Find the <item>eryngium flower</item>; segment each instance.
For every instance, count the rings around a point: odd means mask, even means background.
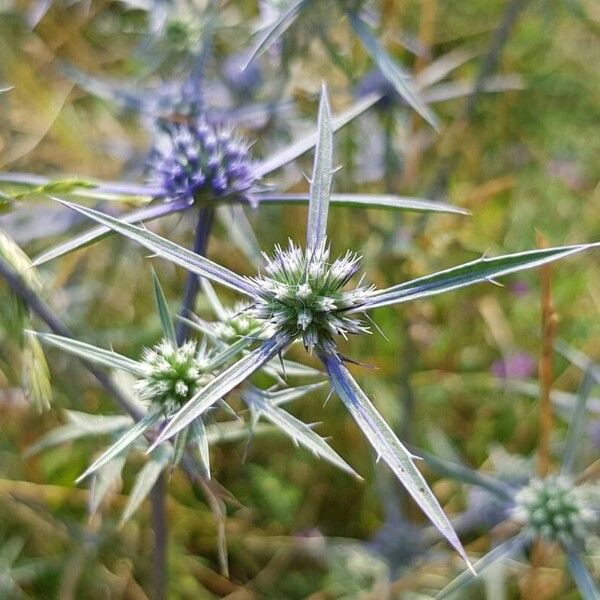
[[[207,350],[202,346],[198,347],[195,341],[188,341],[178,348],[174,347],[170,341],[163,340],[152,348],[146,348],[143,353],[141,359],[146,368],[147,373],[146,377],[138,380],[135,385],[136,392],[141,400],[153,406],[160,406],[167,416],[177,410],[191,398],[200,389],[209,381],[210,377],[207,372],[210,361],[210,356]]]
[[[153,170],[153,182],[165,190],[165,200],[187,200],[190,204],[204,196],[212,196],[241,195],[252,203],[251,189],[257,178],[254,165],[250,155],[248,144],[229,127],[212,125],[202,118],[193,124],[181,123],[168,125],[165,129],[166,134],[156,146],[152,162]]]
[[[315,347],[325,350],[334,349],[333,336],[338,335],[369,333],[369,329],[363,324],[362,320],[346,314],[348,310],[361,307],[370,288],[359,285],[351,290],[343,289],[360,268],[360,257],[350,251],[329,264],[329,249],[324,246],[322,250],[309,255],[290,240],[286,250],[276,245],[273,256],[265,255],[265,273],[254,278],[260,298],[255,307],[258,318],[268,322],[279,331],[284,331],[295,337],[300,335],[306,349],[312,352]]]
[[[536,479],[517,493],[512,516],[514,520],[522,525],[532,533],[551,541],[558,541],[569,544],[583,545],[597,521],[597,516],[592,507],[592,489],[587,486],[576,486],[573,481],[566,477],[558,476],[552,476],[545,479]]]
[[[262,338],[264,333],[264,325],[262,321],[256,317],[256,314],[251,304],[247,302],[238,302],[233,307],[223,308],[224,313],[221,321],[213,323],[215,333],[223,342],[232,343],[242,338],[249,337],[258,337]]]

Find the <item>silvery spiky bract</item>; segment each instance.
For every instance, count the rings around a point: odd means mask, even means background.
[[[209,354],[202,346],[198,346],[195,341],[188,341],[178,348],[174,347],[172,343],[163,339],[158,345],[144,350],[141,360],[147,375],[136,382],[135,388],[139,398],[150,405],[160,407],[166,415],[176,411],[210,380],[206,371],[209,364]]]
[[[247,143],[231,129],[225,126],[214,125],[202,118],[193,124],[181,123],[167,126],[165,135],[156,146],[152,162],[154,183],[163,189],[167,200],[186,200],[191,204],[205,194],[209,197],[239,194],[251,201],[251,188],[257,177]]]
[[[515,506],[512,512],[512,518],[524,527],[527,531],[551,541],[557,541],[574,544],[580,546],[585,543],[586,538],[590,535],[592,527],[597,521],[597,516],[592,508],[593,496],[593,489],[587,486],[576,486],[571,479],[563,476],[551,476],[544,479],[535,479],[528,485],[520,490],[515,497]]]
[[[259,318],[265,320],[279,331],[284,331],[292,335],[301,337],[306,348],[311,351],[316,347],[325,350],[335,349],[333,336],[369,332],[360,319],[347,314],[348,309],[359,309],[370,289],[360,285],[349,290],[343,289],[360,268],[360,258],[351,251],[330,263],[329,250],[323,247],[312,254],[304,251],[290,240],[287,250],[277,245],[272,256],[265,255],[266,263],[264,273],[255,278],[259,295],[256,305],[256,312]]]

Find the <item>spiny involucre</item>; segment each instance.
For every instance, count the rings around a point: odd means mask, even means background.
[[[178,348],[174,347],[172,343],[167,340],[163,340],[152,348],[146,348],[142,354],[141,361],[147,373],[146,376],[137,380],[135,386],[138,397],[150,406],[160,408],[166,416],[176,411],[199,391],[211,379],[207,371],[210,361],[210,352],[203,346],[198,346],[195,341],[188,341]]]
[[[526,531],[551,541],[556,541],[582,548],[592,533],[594,527],[598,522],[598,514],[596,510],[600,496],[600,490],[596,487],[585,485],[577,486],[570,478],[562,476],[550,476],[544,479],[535,479],[517,493],[512,514],[513,520],[523,526]]]
[[[323,246],[312,253],[306,252],[290,240],[287,250],[277,246],[272,256],[265,255],[264,273],[254,278],[259,293],[255,308],[257,317],[274,326],[276,330],[288,333],[294,337],[301,337],[306,349],[311,352],[315,349],[326,351],[335,351],[334,336],[370,332],[360,319],[346,314],[349,309],[360,309],[367,295],[372,289],[360,285],[349,290],[344,289],[360,267],[360,258],[351,251],[329,263],[329,248]]]
[[[165,200],[186,200],[191,204],[205,196],[242,195],[247,201],[252,202],[252,187],[257,179],[255,164],[252,160],[247,143],[229,127],[212,124],[200,117],[194,124],[184,123],[172,124],[165,127],[165,133],[155,147],[151,163],[153,171],[151,179],[164,190]]]

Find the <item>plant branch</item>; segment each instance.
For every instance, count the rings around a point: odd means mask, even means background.
[[[151,513],[152,528],[154,535],[154,560],[153,583],[153,600],[166,600],[167,596],[168,576],[168,559],[167,555],[168,541],[168,530],[166,510],[166,503],[167,487],[164,471],[158,478],[150,493]]]
[[[198,255],[204,256],[206,253],[210,233],[214,219],[214,209],[211,207],[200,207],[199,212],[194,241],[193,250]],[[193,309],[199,288],[199,280],[196,274],[189,272],[187,276],[183,297],[180,315],[184,317],[189,317],[189,314]],[[178,345],[181,345],[185,339],[188,332],[188,326],[184,321],[178,320],[176,335]]]

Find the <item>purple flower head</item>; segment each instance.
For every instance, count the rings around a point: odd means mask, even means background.
[[[526,281],[522,280],[516,280],[510,284],[509,288],[513,295],[520,297],[526,295],[530,291],[531,287]]]
[[[497,377],[507,379],[524,379],[530,377],[535,372],[536,366],[535,360],[527,352],[517,352],[493,363],[491,367],[492,374]]]
[[[168,201],[185,199],[191,204],[203,196],[215,196],[242,195],[247,201],[252,202],[252,188],[257,178],[247,143],[230,128],[224,126],[211,124],[204,119],[200,119],[192,124],[182,123],[166,125],[165,132],[155,147],[151,164],[153,182],[164,190],[162,196]]]
[[[388,110],[396,104],[403,102],[401,97],[393,86],[384,76],[379,70],[375,69],[367,73],[358,84],[356,88],[356,97],[362,98],[376,92],[382,95],[381,99],[377,102],[377,107],[384,110]]]

